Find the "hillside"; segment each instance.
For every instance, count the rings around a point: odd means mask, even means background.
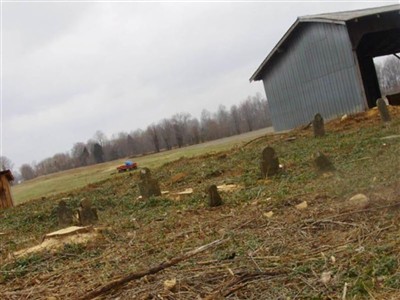
[[[0,212],[1,255],[0,292],[2,299],[90,299],[90,292],[127,275],[151,269],[153,273],[128,282],[101,293],[100,299],[398,299],[400,288],[400,230],[398,222],[400,215],[400,182],[398,177],[400,168],[400,107],[389,107],[394,120],[387,126],[382,125],[376,109],[340,120],[333,120],[326,125],[327,136],[314,139],[311,129],[299,129],[279,135],[267,135],[222,151],[191,157],[183,157],[151,169],[153,176],[159,180],[162,189],[170,194],[145,200],[138,199],[138,173],[130,173],[111,177],[75,190],[24,203],[14,208]],[[76,209],[82,198],[90,199],[98,211],[99,219],[95,237],[84,243],[75,240],[52,250],[20,255],[15,252],[40,244],[44,234],[59,229],[54,209],[60,199],[65,199],[69,206]],[[259,167],[261,150],[268,145],[275,148],[282,166],[281,174],[261,180]],[[224,205],[214,208],[208,208],[206,189],[211,184],[221,185],[226,184],[234,185],[234,190],[220,192]],[[325,153],[333,163],[335,171],[321,174],[315,169],[312,156],[318,151]],[[182,256],[190,251],[214,241],[221,242],[190,257]],[[175,198],[171,194],[193,187],[193,194]],[[356,202],[348,199],[360,192],[368,198]]]
[[[126,159],[119,159],[119,160],[73,169],[39,177],[17,185],[13,187],[13,194],[15,202],[18,204],[37,198],[45,197],[83,187],[89,184],[110,178],[110,176],[118,175],[116,171],[116,166],[123,164]],[[175,160],[183,156],[190,157],[202,154],[208,151],[221,151],[229,149],[234,145],[240,142],[247,142],[257,137],[268,133],[272,131],[271,127],[254,131],[213,141],[203,143],[153,154],[130,158],[139,164],[139,166],[146,166],[150,168],[158,167],[167,162]]]

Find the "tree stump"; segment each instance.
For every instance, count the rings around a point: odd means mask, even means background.
[[[215,185],[211,185],[208,189],[209,202],[209,206],[212,207],[214,207],[219,206],[223,204],[222,200],[218,192],[217,186]]]
[[[391,117],[385,101],[381,98],[379,98],[376,102],[377,107],[379,111],[381,119],[383,123],[387,123],[391,121]]]
[[[142,168],[140,172],[140,178],[139,187],[140,193],[143,199],[147,199],[152,196],[161,196],[161,190],[159,186],[159,184],[157,180],[152,178],[150,170],[147,168]]]
[[[271,147],[266,147],[262,152],[261,161],[260,165],[262,177],[264,178],[275,175],[279,172],[279,160],[276,154],[274,149]]]
[[[315,155],[314,159],[314,163],[318,171],[322,173],[327,172],[334,171],[335,169],[332,163],[327,156],[320,152],[317,152]]]
[[[69,208],[64,200],[60,200],[58,206],[56,210],[58,219],[58,223],[60,227],[66,227],[72,225],[73,221],[73,211]]]
[[[317,113],[314,118],[312,123],[313,125],[314,137],[321,137],[325,135],[324,122],[323,118],[322,118],[321,114]]]
[[[80,203],[80,207],[78,210],[78,218],[80,225],[84,226],[91,225],[97,222],[98,221],[98,217],[96,208],[92,208],[91,200],[87,199],[82,199]]]

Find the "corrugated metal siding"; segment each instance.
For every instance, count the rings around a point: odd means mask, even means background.
[[[365,105],[358,76],[357,66],[354,59],[348,34],[345,25],[318,23],[306,23],[294,34],[289,46],[285,46],[285,52],[271,65],[263,76],[263,80],[271,114],[272,122],[276,131],[290,129],[310,122],[316,113],[321,113],[325,120],[344,114],[365,110]]]

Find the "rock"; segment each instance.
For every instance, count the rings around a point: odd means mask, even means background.
[[[336,258],[333,256],[331,256],[330,259],[332,264],[335,264],[336,262]]]
[[[314,163],[318,171],[324,173],[322,172],[327,172],[334,171],[335,169],[332,163],[327,156],[326,156],[321,152],[317,152],[314,156]]]
[[[306,201],[304,201],[302,202],[294,207],[296,207],[296,209],[301,210],[302,210],[308,207],[308,205]]]
[[[379,98],[376,102],[377,107],[379,111],[381,119],[383,123],[386,123],[391,121],[391,117],[388,109],[387,106],[386,102],[381,98]]]
[[[260,166],[262,177],[264,178],[275,175],[279,172],[279,160],[276,154],[274,149],[271,147],[267,147],[263,149],[261,157],[261,161]]]
[[[360,193],[353,196],[347,201],[346,206],[346,207],[356,209],[363,209],[367,208],[370,203],[370,199],[365,195]]]
[[[218,192],[217,187],[216,185],[211,185],[208,189],[209,202],[209,206],[212,207],[214,207],[222,205],[222,200]]]
[[[313,125],[314,137],[321,137],[325,135],[324,122],[323,118],[322,118],[321,114],[317,113],[314,118],[312,124]]]
[[[98,217],[96,208],[92,208],[90,199],[83,198],[80,203],[80,207],[78,210],[78,218],[80,225],[85,226],[93,224],[97,222],[98,221]]]
[[[152,178],[150,170],[147,168],[142,168],[140,172],[140,177],[139,188],[142,199],[147,199],[152,196],[161,196],[161,192],[158,181],[157,180]]]
[[[164,283],[164,289],[170,291],[174,291],[176,287],[177,282],[176,278],[174,278],[170,280],[165,280]]]
[[[270,218],[274,215],[273,211],[270,211],[263,214],[263,215],[268,218]]]
[[[58,222],[59,226],[64,227],[66,227],[72,225],[73,221],[73,212],[68,206],[67,208],[67,204],[64,200],[60,200],[58,206],[56,210],[58,219]]]
[[[323,284],[326,284],[330,282],[332,278],[332,272],[330,271],[326,271],[321,274],[321,278],[320,279]]]

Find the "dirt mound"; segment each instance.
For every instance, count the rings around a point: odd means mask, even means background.
[[[328,130],[335,131],[341,131],[353,128],[357,130],[361,127],[365,128],[372,125],[376,125],[381,123],[381,120],[378,109],[375,107],[367,111],[358,113],[346,115],[340,118],[327,122],[326,126]],[[398,119],[400,116],[400,106],[388,106],[388,109],[391,115],[394,119]]]

